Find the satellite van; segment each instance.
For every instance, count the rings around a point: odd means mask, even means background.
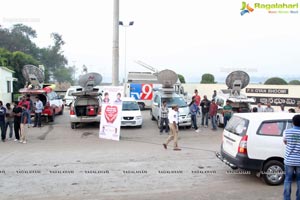
[[[167,105],[170,111],[171,109],[172,104],[177,104],[179,109],[179,127],[185,127],[190,128],[192,124],[191,123],[191,117],[189,113],[189,108],[186,102],[183,97],[176,93],[174,86],[178,80],[178,76],[174,71],[166,69],[167,70],[160,71],[158,74],[158,80],[161,85],[162,83],[162,88],[159,89],[153,94],[152,105],[150,112],[152,119],[152,120],[156,120],[158,125],[158,128],[160,128],[160,118],[161,112],[160,114],[162,103],[163,101],[167,101]]]
[[[79,79],[79,83],[80,87],[74,89],[77,90],[72,93],[74,99],[70,107],[70,121],[72,129],[76,128],[78,124],[83,123],[88,123],[95,122],[100,123],[101,113],[101,97],[100,99],[101,92],[98,87],[102,81],[102,76],[97,73],[88,73],[83,75]]]
[[[252,98],[249,98],[243,93],[240,91],[244,88],[249,84],[250,78],[248,74],[246,72],[242,71],[234,71],[229,74],[226,78],[226,84],[228,88],[229,89],[220,90],[215,98],[215,100],[218,106],[217,119],[217,125],[220,127],[224,126],[223,105],[224,107],[228,99],[231,103],[232,108],[234,113],[238,113],[251,112],[251,110],[250,103],[254,103],[256,101]]]
[[[19,90],[19,92],[23,95],[28,95],[29,93],[31,100],[34,102],[37,95],[39,98],[43,103],[44,108],[42,112],[42,117],[46,117],[46,121],[51,121],[53,122],[55,118],[55,115],[59,114],[63,114],[64,108],[63,102],[60,96],[54,91],[53,92],[54,85],[45,85],[44,82],[44,73],[42,69],[33,65],[25,65],[22,70],[23,77],[24,77],[27,83],[26,83],[25,87]],[[33,109],[30,110],[32,111],[31,115],[34,115]]]

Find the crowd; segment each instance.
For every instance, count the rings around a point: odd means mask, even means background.
[[[219,108],[218,102],[216,102],[217,93],[214,89],[211,100],[207,99],[207,95],[204,95],[202,101],[197,89],[195,89],[193,94],[192,100],[189,104],[189,108],[192,122],[192,126],[198,134],[199,130],[200,131],[197,120],[197,117],[201,117],[200,126],[207,129],[210,121],[212,131],[217,131],[217,113],[221,110],[224,118],[224,128],[227,124],[234,112],[231,100],[227,100],[225,105],[220,109]],[[178,110],[177,105],[172,105],[172,112],[169,113],[166,100],[164,101],[161,109],[160,130],[160,134],[162,134],[164,129],[167,134],[170,130],[170,135],[167,140],[163,145],[166,150],[168,144],[172,140],[174,140],[174,150],[178,150],[178,144],[177,140],[178,136]],[[274,112],[274,109],[269,101],[264,108],[260,102],[256,106],[252,108],[251,112]],[[280,107],[280,112],[300,113],[300,103],[296,109],[292,108],[285,110],[283,103]]]
[[[22,99],[18,102],[14,102],[12,107],[10,103],[6,103],[4,108],[3,102],[0,99],[0,118],[1,138],[1,142],[5,142],[13,139],[13,132],[15,137],[14,141],[19,142],[25,144],[27,143],[26,138],[26,132],[27,128],[32,127],[41,127],[41,114],[43,110],[43,104],[41,100],[40,100],[38,96],[35,97],[35,103],[30,99],[30,95],[22,96]],[[34,123],[32,126],[31,113],[35,113]],[[8,139],[6,138],[9,130]]]

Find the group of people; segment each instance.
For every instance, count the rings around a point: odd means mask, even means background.
[[[13,131],[15,136],[14,141],[19,142],[25,144],[27,143],[26,138],[26,128],[31,127],[29,126],[35,127],[41,127],[41,115],[44,107],[42,102],[37,95],[34,102],[30,99],[30,95],[22,96],[22,99],[18,102],[13,102],[13,108],[10,103],[6,103],[5,108],[2,101],[0,101],[0,117],[1,139],[2,142],[6,142],[8,140],[6,138],[8,129],[9,129],[9,136],[8,141],[13,139]],[[35,112],[35,117],[33,126],[32,125],[31,116],[31,112]]]

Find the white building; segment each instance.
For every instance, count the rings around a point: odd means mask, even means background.
[[[16,78],[13,77],[13,73],[15,72],[5,67],[1,67],[0,65],[0,100],[2,101],[4,106],[5,106],[6,103],[11,103],[12,101],[13,85],[13,81],[16,81]]]

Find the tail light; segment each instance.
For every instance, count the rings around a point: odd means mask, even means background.
[[[248,135],[244,135],[241,140],[239,144],[238,151],[238,153],[245,154],[247,154],[247,145]]]
[[[70,115],[75,115],[74,108],[72,105],[70,108]]]

